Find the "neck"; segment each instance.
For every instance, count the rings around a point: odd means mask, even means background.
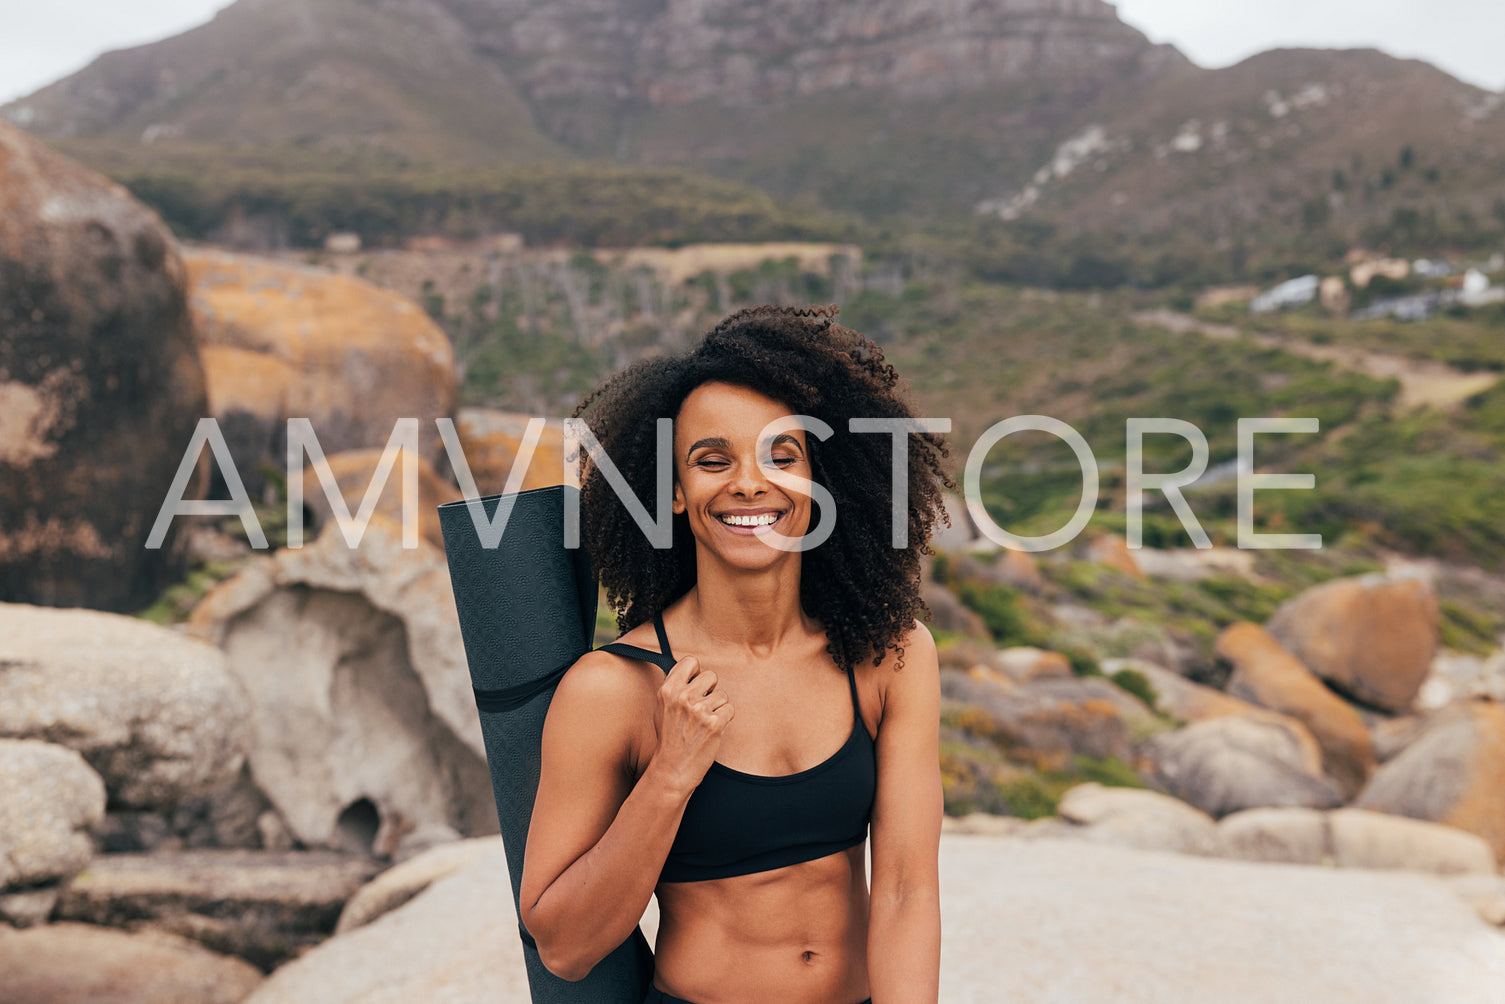
[[[765,655],[791,633],[805,629],[805,620],[800,602],[800,554],[788,553],[785,559],[766,569],[755,572],[728,569],[701,556],[697,563],[697,584],[686,596],[686,609],[698,635],[715,645],[740,647]]]

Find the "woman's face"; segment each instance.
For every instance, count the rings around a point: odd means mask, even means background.
[[[772,456],[767,466],[759,463],[759,436],[770,422],[793,415],[786,406],[752,389],[713,381],[699,386],[684,399],[674,426],[675,473],[673,512],[686,514],[697,545],[740,567],[762,567],[772,564],[785,553],[758,538],[770,529],[786,537],[799,537],[809,530],[811,505],[809,496],[782,487],[768,476],[782,472],[808,479],[812,478],[805,433],[797,428],[763,437],[770,441],[763,449]]]

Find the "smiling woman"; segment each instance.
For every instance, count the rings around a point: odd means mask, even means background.
[[[618,642],[579,658],[559,684],[545,724],[540,782],[526,851],[519,910],[548,968],[578,980],[631,933],[655,892],[661,909],[655,975],[647,1000],[705,1004],[936,1001],[940,943],[937,859],[941,810],[938,746],[939,682],[934,643],[919,622],[919,558],[940,511],[945,443],[928,432],[908,440],[907,545],[891,546],[891,439],[845,432],[850,418],[912,419],[897,376],[871,341],[834,323],[835,308],[759,307],[733,314],[688,355],[642,362],[608,382],[577,409],[640,499],[653,496],[657,418],[674,419],[673,543],[655,550],[589,457],[582,460],[583,535],[624,633]],[[872,837],[871,893],[863,850]]]

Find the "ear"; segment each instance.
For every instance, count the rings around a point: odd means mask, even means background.
[[[674,481],[673,497],[671,509],[674,514],[683,514],[686,510],[682,489],[677,479]]]

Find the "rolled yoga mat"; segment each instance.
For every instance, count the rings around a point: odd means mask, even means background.
[[[541,733],[558,678],[593,644],[597,588],[586,551],[564,547],[563,526],[565,493],[578,491],[570,486],[555,486],[506,495],[490,495],[437,506],[464,646],[475,694],[516,909],[518,901],[525,846],[540,773]],[[519,922],[531,995],[534,1004],[640,1004],[652,979],[653,955],[640,929],[576,983],[557,977],[543,966],[533,939]],[[501,505],[513,506],[496,547],[486,547],[471,510],[479,509],[482,530]]]

